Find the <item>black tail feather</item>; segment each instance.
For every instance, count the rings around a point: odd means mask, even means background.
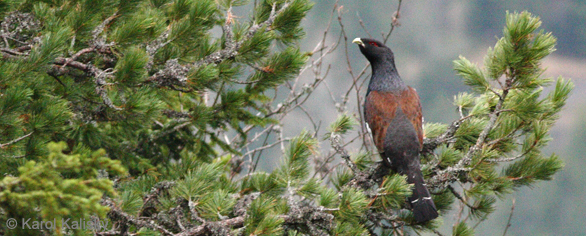
[[[387,151],[382,154],[384,164],[388,166],[392,170],[402,175],[407,175],[407,182],[414,185],[412,196],[407,199],[408,203],[411,207],[416,223],[423,223],[434,219],[439,216],[437,209],[425,184],[421,170],[419,160],[418,153],[414,154],[410,156],[404,153],[394,153],[391,151]],[[386,157],[392,157],[390,158],[384,158]]]
[[[433,201],[429,192],[424,183],[424,181],[420,170],[416,170],[415,173],[409,173],[408,182],[415,184],[412,196],[408,198],[410,206],[411,205],[415,220],[418,223],[423,223],[434,219],[438,217],[437,209]]]

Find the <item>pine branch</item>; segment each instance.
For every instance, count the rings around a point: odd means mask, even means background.
[[[307,231],[311,235],[317,235],[322,236],[331,235],[326,233],[334,227],[334,215],[326,212],[339,211],[338,208],[332,209],[321,207],[316,207],[304,204],[302,201],[289,201],[289,206],[291,207],[287,215],[280,215],[278,216],[284,220],[284,225],[288,228],[296,229],[301,232]],[[308,228],[308,230],[304,230],[304,228]]]
[[[4,57],[10,58],[12,59],[16,59],[23,56],[27,56],[29,54],[20,52],[18,50],[14,50],[7,48],[0,48],[0,51],[4,53]]]
[[[98,232],[94,232],[95,235],[104,236],[115,236],[122,235],[122,232],[113,230],[109,230],[111,231]]]
[[[109,85],[105,79],[108,78],[113,79],[113,70],[109,69],[105,70],[102,70],[90,64],[86,64],[79,62],[66,58],[59,57],[55,59],[54,63],[57,65],[73,67],[74,68],[79,69],[91,75],[94,79],[96,85],[95,90],[98,95],[102,98],[104,104],[113,109],[119,111],[123,110],[122,108],[115,106],[108,96],[107,92],[104,86]]]
[[[456,166],[464,166],[469,164],[472,157],[474,155],[478,152],[485,143],[487,137],[489,133],[495,126],[497,120],[501,112],[502,107],[505,100],[509,91],[507,87],[499,98],[499,100],[494,110],[494,111],[489,114],[489,119],[488,123],[482,131],[479,136],[475,145],[471,147],[465,156],[462,160],[462,164]]]
[[[107,19],[93,31],[94,39],[92,47],[86,48],[79,51],[69,58],[59,57],[54,59],[53,64],[60,67],[56,68],[61,72],[64,72],[63,68],[69,67],[81,70],[87,73],[95,79],[96,86],[95,91],[102,99],[105,105],[115,110],[124,110],[114,105],[108,96],[104,86],[108,85],[105,79],[108,78],[113,78],[112,71],[106,70],[102,70],[90,64],[86,64],[76,61],[77,58],[84,54],[96,51],[108,53],[111,53],[109,47],[114,44],[105,44],[105,39],[98,40],[98,35],[103,31],[106,24],[107,24],[117,16],[115,14]],[[4,48],[0,49],[4,57],[16,59],[24,59],[28,57],[28,53],[24,53],[24,51],[32,49],[32,43],[18,48],[15,50]]]
[[[441,144],[451,141],[455,139],[454,135],[460,127],[461,124],[472,117],[472,115],[468,115],[468,116],[463,117],[458,120],[454,121],[447,129],[445,132],[437,137],[429,139],[430,138],[425,138],[424,140],[423,147],[421,151],[422,154],[426,155],[431,153]]]
[[[438,173],[438,175],[444,174],[445,172],[465,171],[469,171],[469,169],[463,167],[469,165],[472,158],[486,143],[486,140],[489,133],[495,127],[497,119],[502,112],[502,107],[508,94],[511,87],[510,86],[514,78],[514,74],[506,78],[506,85],[503,89],[502,93],[499,97],[499,99],[493,111],[487,115],[490,117],[488,122],[479,135],[476,142],[474,146],[470,147],[466,154],[456,165]],[[451,171],[447,170],[451,168]]]
[[[289,7],[290,3],[289,2],[285,2],[278,11],[274,11],[276,6],[274,4],[270,17],[264,22],[251,26],[245,36],[240,41],[234,42],[233,37],[231,14],[231,8],[228,9],[228,16],[225,23],[222,27],[226,39],[225,48],[219,51],[213,53],[196,62],[184,66],[179,64],[176,59],[169,60],[165,63],[165,67],[154,74],[150,77],[149,81],[157,81],[160,85],[169,87],[172,89],[184,92],[191,92],[191,88],[186,90],[176,86],[176,85],[185,86],[185,81],[187,81],[187,73],[192,68],[197,68],[209,64],[218,64],[228,59],[233,58],[238,55],[238,51],[244,42],[251,39],[258,30],[263,27],[267,27],[272,25],[276,17]],[[267,28],[267,32],[271,30]]]
[[[97,40],[100,34],[103,33],[103,32],[108,24],[114,19],[118,16],[118,12],[116,12],[111,15],[111,16],[107,18],[99,25],[92,31],[92,35],[94,40]]]
[[[242,227],[246,218],[243,216],[236,217],[224,220],[212,222],[207,222],[203,224],[189,229],[183,232],[173,235],[178,236],[189,236],[208,235],[231,235],[229,229],[236,227]],[[221,234],[221,232],[225,233],[226,234]]]
[[[113,200],[108,197],[104,196],[101,201],[102,205],[108,206],[110,209],[110,213],[112,219],[118,220],[122,220],[131,224],[139,228],[146,228],[158,231],[164,235],[176,235],[166,229],[162,226],[157,224],[153,221],[147,221],[139,219],[129,214],[118,208]]]
[[[222,27],[224,33],[225,39],[225,45],[226,49],[232,50],[236,50],[235,47],[237,46],[234,42],[234,34],[232,29],[233,17],[234,17],[232,13],[232,7],[230,6],[227,11],[226,15],[226,20],[223,26]]]
[[[115,42],[107,43],[106,42],[106,37],[100,37],[100,36],[104,31],[107,25],[118,16],[118,12],[114,12],[111,16],[107,18],[99,25],[92,31],[92,35],[93,39],[88,43],[99,52],[104,53],[113,53],[110,49],[110,47],[114,46]]]
[[[520,137],[524,133],[519,134],[515,134],[524,126],[524,122],[520,122],[522,123],[513,130],[506,135],[500,138],[492,140],[486,143],[487,146],[492,146],[504,140],[508,139],[512,139]]]
[[[171,30],[172,29],[167,29],[156,39],[151,42],[146,46],[146,50],[149,56],[150,60],[151,63],[157,51],[168,44],[173,40],[169,39],[168,40]]]
[[[225,48],[217,52],[213,53],[198,61],[188,66],[188,67],[193,68],[197,68],[201,66],[213,63],[218,64],[227,59],[232,58],[238,54],[238,50],[243,43],[248,40],[252,38],[257,31],[261,28],[266,26],[267,27],[271,26],[275,19],[280,14],[290,6],[290,2],[285,2],[278,11],[275,11],[276,5],[277,4],[273,5],[273,10],[267,20],[259,24],[255,24],[251,26],[243,39],[234,43],[230,42]],[[233,33],[230,26],[231,21],[227,21],[223,27],[225,35],[229,36],[230,40]],[[270,29],[267,29],[268,32]]]

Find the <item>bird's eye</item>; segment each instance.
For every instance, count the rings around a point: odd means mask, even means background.
[[[369,42],[370,45],[378,47],[379,45],[377,43],[373,42]]]

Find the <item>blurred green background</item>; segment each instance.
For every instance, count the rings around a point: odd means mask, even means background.
[[[450,123],[458,117],[452,104],[453,96],[459,92],[468,90],[453,71],[452,61],[461,55],[481,65],[487,49],[495,44],[497,38],[502,36],[506,11],[528,11],[542,18],[542,29],[551,33],[558,38],[557,51],[545,59],[543,66],[548,69],[543,76],[555,78],[559,76],[572,79],[576,86],[558,122],[551,132],[552,140],[544,154],[556,153],[565,161],[566,167],[554,177],[553,181],[539,183],[530,188],[524,188],[502,200],[498,201],[496,212],[476,228],[477,235],[502,235],[510,212],[512,198],[516,199],[514,214],[507,235],[586,235],[586,227],[583,222],[586,218],[586,173],[583,169],[586,165],[586,117],[585,77],[586,73],[586,4],[585,0],[529,1],[514,0],[506,1],[484,0],[480,1],[446,0],[426,1],[403,1],[399,22],[401,26],[395,29],[387,45],[394,50],[398,70],[405,82],[416,88],[421,98],[426,122]],[[381,39],[381,32],[388,32],[392,16],[397,7],[398,0],[377,1],[362,1],[340,0],[339,4],[345,31],[350,41],[356,37],[369,37],[359,23],[360,17],[373,38]],[[325,64],[331,64],[331,69],[326,81],[330,92],[322,86],[310,99],[307,110],[326,125],[333,121],[337,115],[334,98],[339,103],[343,94],[351,85],[351,78],[347,71],[346,58],[342,47],[326,58]],[[303,22],[307,35],[301,43],[302,49],[310,52],[321,39],[336,0],[314,0],[315,4],[307,19]],[[303,128],[311,127],[301,111],[289,118],[294,123],[285,129],[288,135],[293,136]],[[361,70],[367,62],[354,45],[349,45],[350,61],[355,71]],[[328,44],[335,42],[341,29],[335,16],[327,40]],[[450,235],[455,212],[444,216],[445,222],[441,232]],[[356,113],[356,99],[351,97],[347,110]],[[307,71],[301,76],[308,81],[314,78],[313,72]],[[547,92],[551,88],[543,88]]]

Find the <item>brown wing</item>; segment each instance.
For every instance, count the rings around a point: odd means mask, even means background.
[[[371,131],[375,145],[381,153],[384,149],[384,144],[387,128],[395,116],[395,112],[399,101],[395,95],[391,93],[371,91],[366,98],[365,105],[365,120]]]
[[[423,144],[423,138],[422,115],[422,111],[419,97],[414,88],[408,87],[408,89],[403,91],[400,97],[401,102],[401,107],[403,112],[408,118],[413,125],[418,137],[420,148],[422,148]]]
[[[403,112],[408,118],[413,125],[418,137],[419,143],[421,148],[423,144],[422,114],[420,101],[415,89],[409,87],[397,96],[393,93],[385,92],[371,91],[368,95],[365,102],[365,108],[364,112],[366,121],[372,133],[375,145],[379,151],[383,151],[386,134],[389,125],[394,118],[396,110],[399,104]]]

